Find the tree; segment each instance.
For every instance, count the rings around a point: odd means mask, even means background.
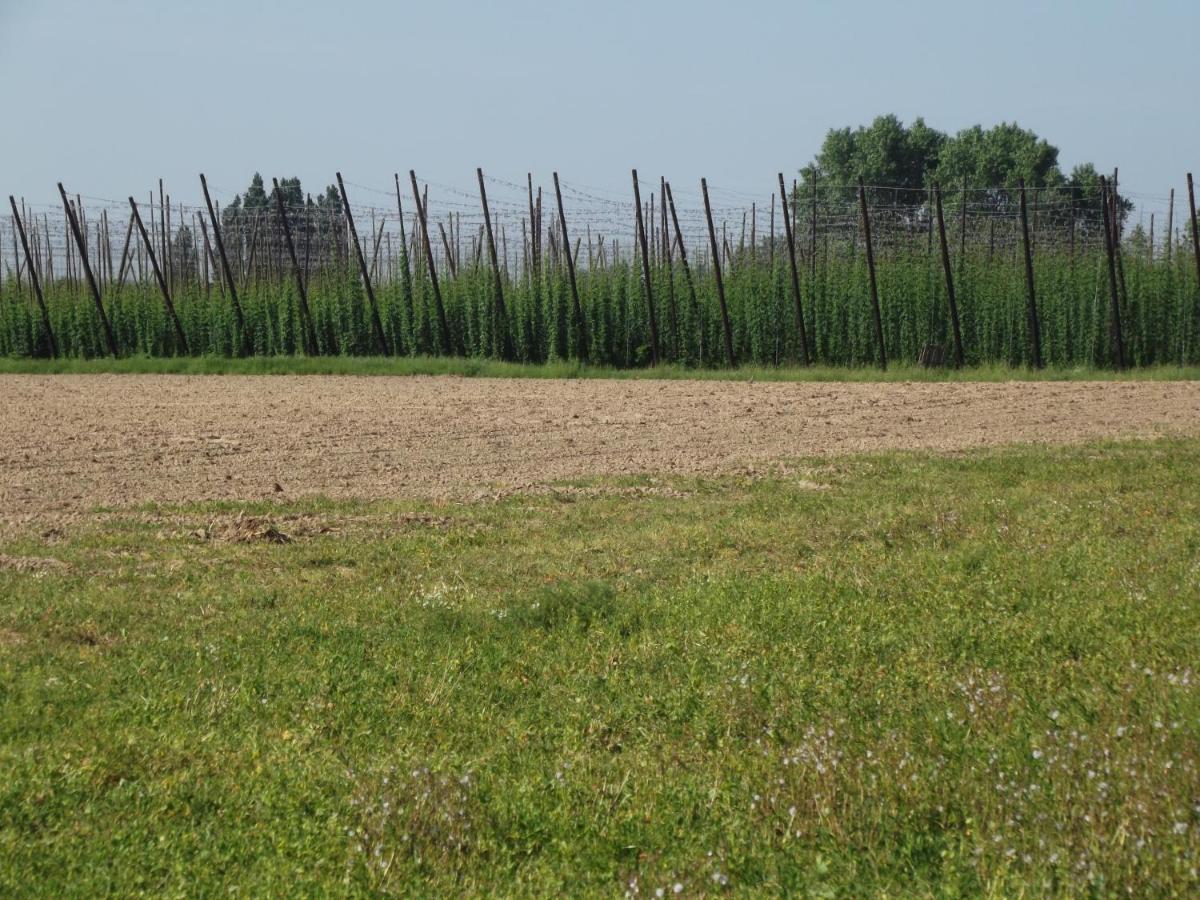
[[[1031,130],[1020,127],[1017,123],[1001,123],[986,129],[978,124],[949,136],[927,125],[920,117],[908,127],[894,115],[878,116],[870,126],[829,130],[816,158],[800,172],[807,187],[815,180],[823,186],[821,196],[829,204],[851,201],[858,178],[873,186],[926,191],[938,182],[946,189],[947,206],[956,204],[957,188],[965,182],[974,189],[972,204],[984,204],[998,211],[1007,210],[1015,202],[1015,192],[1022,178],[1028,188],[1041,190],[1048,202],[1074,200],[1078,215],[1088,221],[1099,220],[1099,177],[1092,163],[1076,166],[1068,179],[1059,168],[1057,148]],[[1133,207],[1127,200],[1119,198],[1119,215],[1123,219]]]
[[[834,129],[829,131],[815,160],[802,170],[805,183],[810,185],[814,177],[822,184],[852,187],[861,177],[867,184],[901,188],[923,189],[929,170],[937,165],[941,149],[947,139],[943,133],[927,126],[923,119],[917,118],[909,128],[894,115],[878,116],[868,127]]]
[[[986,130],[978,125],[960,131],[945,143],[937,166],[932,173],[934,180],[950,188],[965,183],[985,192],[973,194],[972,202],[1001,210],[1011,204],[1023,179],[1028,189],[1055,188],[1062,186],[1065,180],[1058,165],[1058,150],[1031,130],[1023,129],[1015,123],[1002,123]]]

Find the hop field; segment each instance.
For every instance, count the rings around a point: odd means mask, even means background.
[[[728,366],[718,267],[736,363],[778,367],[803,361],[799,306],[812,362],[836,366],[878,365],[882,355],[873,320],[869,269],[862,229],[853,207],[826,196],[795,228],[797,279],[793,289],[788,244],[780,229],[747,237],[743,210],[741,238],[713,236],[714,255],[703,232],[649,225],[648,264],[643,265],[636,240],[594,240],[588,225],[586,249],[551,223],[548,250],[531,236],[510,251],[506,234],[495,272],[482,230],[464,249],[461,220],[426,252],[417,220],[393,238],[385,216],[360,239],[372,293],[359,272],[357,248],[340,212],[289,209],[298,269],[302,269],[315,346],[307,346],[304,309],[284,234],[268,213],[227,226],[235,282],[229,287],[210,244],[199,245],[185,226],[157,247],[188,349],[191,355],[457,356],[537,363],[571,360],[631,369],[660,361],[691,367]],[[1031,251],[1042,362],[1053,367],[1112,367],[1117,363],[1112,292],[1115,287],[1126,362],[1136,366],[1200,363],[1200,289],[1191,248],[1174,234],[1156,244],[1139,228],[1120,241],[1111,285],[1102,227],[1059,200],[1044,201],[1031,233]],[[980,202],[946,214],[951,226],[949,249],[966,365],[1022,366],[1033,363],[1022,236],[1011,205]],[[915,364],[930,344],[954,359],[948,290],[928,202],[887,203],[878,195],[872,202],[874,257],[883,345],[888,361]],[[185,353],[151,268],[136,239],[115,271],[112,245],[99,238],[94,251],[105,309],[119,354],[167,357]],[[43,278],[49,322],[64,357],[95,357],[109,352],[103,322],[78,267],[66,277],[59,258],[57,277]],[[0,356],[48,356],[49,340],[30,285],[9,275],[0,291]],[[578,314],[564,245],[572,240]],[[246,320],[239,329],[231,286]]]

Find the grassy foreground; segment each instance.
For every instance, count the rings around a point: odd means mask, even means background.
[[[1200,707],[1194,670],[1200,651],[1200,442],[1161,441],[995,451],[956,457],[892,454],[813,463],[765,480],[611,480],[471,505],[305,502],[275,506],[213,505],[114,512],[0,541],[0,894],[403,894],[686,895],[775,892],[854,895],[1193,894],[1200,889]]]
[[[885,371],[869,366],[783,366],[779,367],[743,366],[733,369],[701,369],[676,365],[622,369],[563,361],[543,363],[512,363],[483,358],[441,357],[336,357],[275,356],[239,358],[212,356],[182,357],[132,357],[118,358],[63,358],[58,360],[0,357],[0,374],[161,374],[224,375],[451,375],[469,377],[569,379],[573,378],[774,381],[861,382],[953,381],[994,382],[1016,380],[1200,380],[1200,367],[1163,365],[1135,368],[1120,372],[1091,366],[1031,368],[1000,365],[971,366],[961,370],[930,369],[914,365],[892,365]]]

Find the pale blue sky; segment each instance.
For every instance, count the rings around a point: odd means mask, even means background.
[[[481,3],[291,2],[127,0],[0,0],[0,82],[4,87],[4,133],[0,143],[0,191],[53,201],[57,179],[83,194],[115,198],[144,193],[160,175],[180,200],[198,197],[197,171],[229,189],[240,189],[253,171],[300,176],[310,190],[329,182],[338,168],[353,182],[387,188],[396,169],[469,189],[478,164],[491,175],[518,181],[530,169],[545,183],[555,168],[577,183],[627,191],[629,168],[691,184],[702,175],[725,189],[770,192],[777,170],[791,174],[814,154],[829,127],[862,123],[891,110],[907,121],[920,114],[941,130],[1014,119],[1058,145],[1064,168],[1083,160],[1121,168],[1124,189],[1162,196],[1200,162],[1200,1],[1008,2],[629,2],[625,0]]]

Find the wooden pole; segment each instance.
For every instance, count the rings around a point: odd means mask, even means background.
[[[782,172],[778,174],[782,216],[785,227],[785,235],[788,247],[790,277],[798,330],[801,346],[801,360],[806,367],[810,365],[810,358],[798,274],[795,250],[795,237],[792,225],[794,220],[789,215],[786,187]]]
[[[421,229],[425,251],[435,302],[435,308],[441,333],[441,342],[442,352],[448,355],[452,352],[451,336],[441,295],[439,282],[433,258],[427,220],[427,212],[425,206],[422,202],[414,170],[410,170],[410,179],[417,211],[417,216]]]
[[[673,194],[669,182],[664,182],[665,196],[670,208],[670,212],[681,260],[681,267],[683,271],[688,289],[693,315],[699,329],[699,342],[700,364],[703,365],[704,359],[705,341],[704,336],[705,330],[690,268],[687,259],[686,250],[673,198]]]
[[[199,175],[213,232],[213,235],[217,248],[235,316],[238,333],[238,339],[244,348],[249,337],[246,333],[246,323],[238,297],[235,281],[226,251],[219,220],[212,203],[204,174]]]
[[[59,354],[57,343],[50,320],[42,289],[38,272],[30,248],[22,220],[18,212],[14,197],[10,194],[10,203],[13,213],[14,235],[18,235],[24,252],[29,279],[41,311],[43,323],[47,333],[52,356],[56,358]]]
[[[720,262],[720,252],[717,242],[706,180],[702,177],[701,182],[707,225],[712,253],[712,259],[718,292],[719,303],[722,320],[727,362],[732,367],[736,367],[737,363],[733,345],[731,325],[727,307]],[[672,212],[674,215],[674,208],[672,203]],[[783,217],[786,219],[786,210]]]
[[[368,297],[371,309],[373,326],[376,340],[384,355],[392,355],[384,333],[372,284],[356,229],[341,173],[337,172],[336,177],[350,236],[352,240],[361,275]]]
[[[504,300],[502,271],[499,264],[482,169],[477,166],[477,176],[484,219],[485,228],[493,274],[494,300],[494,321],[500,332],[502,358],[507,360],[512,358],[512,344]],[[566,251],[570,256],[570,248],[568,244]]]
[[[1111,222],[1110,195],[1110,188],[1104,177],[1100,175],[1101,200],[1111,307],[1111,316],[1110,331],[1113,341],[1118,370],[1126,367],[1117,277],[1115,244],[1117,238],[1115,225]]]
[[[859,197],[869,278],[869,285],[874,327],[876,334],[881,368],[887,370],[887,357],[883,331],[877,285],[869,215],[863,179],[859,177]]]
[[[175,328],[177,337],[185,355],[189,355],[190,351],[186,337],[174,306],[168,285],[160,268],[153,249],[153,243],[142,222],[136,202],[132,196],[129,199],[133,220],[144,242],[153,271],[163,297],[166,308]]]
[[[1200,233],[1197,226],[1197,217],[1195,197],[1192,173],[1188,172],[1187,177],[1189,199],[1190,217],[1192,231],[1192,238],[1195,262],[1198,282],[1200,282]]]
[[[958,261],[960,277],[961,276],[965,265],[966,257],[965,251],[967,227],[968,209],[968,193],[967,180],[964,176],[961,195],[960,224],[960,244]]]
[[[276,201],[276,207],[284,235],[286,248],[291,262],[300,304],[306,351],[309,356],[317,356],[317,346],[316,337],[308,302],[306,286],[294,245],[290,227],[277,178],[273,178],[274,193]]]
[[[91,269],[87,256],[86,247],[78,221],[67,197],[65,190],[60,182],[58,186],[70,228],[80,255],[80,259],[90,291],[103,326],[108,347],[111,355],[115,357],[118,353],[115,336],[108,318],[103,307],[100,291]]]
[[[955,354],[956,366],[960,368],[964,366],[964,352],[959,318],[944,220],[942,197],[939,185],[935,184],[933,188],[943,271],[946,283],[948,303],[951,316],[953,333],[955,344]]]
[[[456,262],[451,247],[444,225],[439,220],[438,225],[443,246],[447,259],[447,264],[449,275],[453,278],[457,276]]]
[[[1021,178],[1020,183],[1020,222],[1022,231],[1028,306],[1027,310],[1029,337],[1033,363],[1038,370],[1043,367],[1039,321],[1037,311],[1032,253],[1030,241],[1025,182]]]
[[[1167,216],[1165,258],[1166,263],[1170,265],[1174,240],[1173,229],[1174,188],[1170,189],[1169,202]]]
[[[124,240],[120,263],[116,276],[115,290],[119,293],[123,284],[126,265],[129,261],[129,252],[131,244],[133,225],[132,216],[127,225],[127,231]]]
[[[568,253],[567,258],[568,273],[575,316],[578,325],[579,335],[580,358],[585,364],[589,358],[587,325],[582,309],[577,286],[575,266],[572,254]],[[558,175],[555,171],[553,176],[559,220],[565,243],[569,244],[568,232]]]
[[[632,178],[635,204],[637,236],[641,251],[644,286],[648,312],[651,337],[650,357],[652,366],[656,366],[659,361],[659,338],[657,321],[653,298],[646,233],[643,219],[639,184],[636,169],[632,169]]]

